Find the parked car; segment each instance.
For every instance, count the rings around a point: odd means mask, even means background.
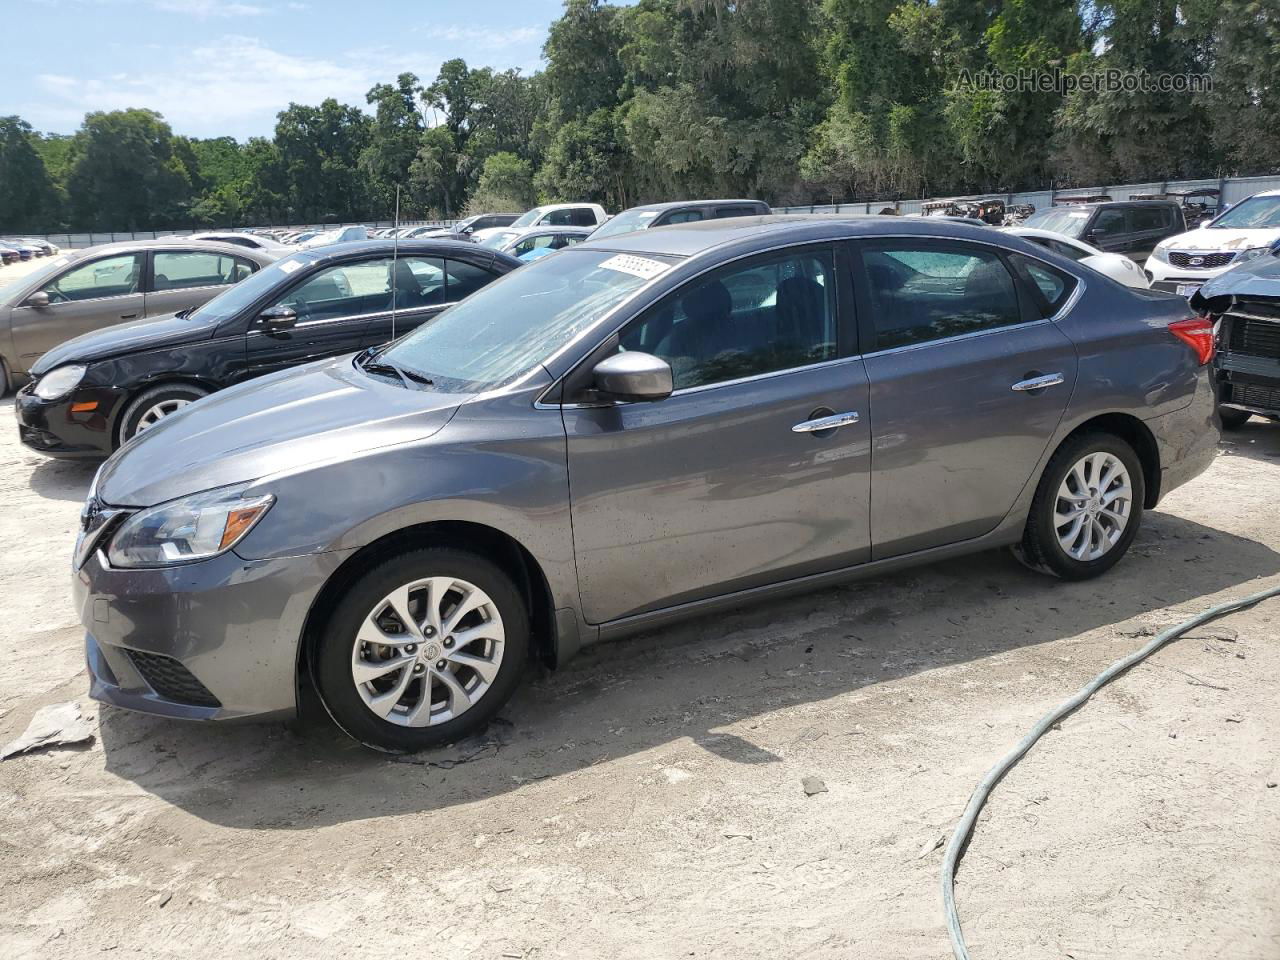
[[[449,228],[450,232],[460,237],[470,237],[478,231],[510,226],[520,218],[521,214],[507,213],[486,213],[471,216],[460,221]]]
[[[1222,426],[1227,429],[1238,429],[1256,415],[1280,422],[1280,244],[1271,251],[1206,282],[1191,298],[1191,306],[1208,312],[1216,320],[1218,349],[1215,361],[1217,395]]]
[[[679,201],[649,204],[631,208],[616,215],[595,229],[593,238],[598,239],[611,236],[619,236],[633,231],[668,225],[705,220],[771,214],[771,208],[763,201],[749,200],[706,200],[702,201]]]
[[[74,560],[74,605],[83,618],[93,698],[146,712],[201,720],[292,713],[300,685],[314,678],[321,702],[344,731],[379,750],[404,751],[452,741],[483,726],[512,694],[531,655],[561,665],[581,647],[694,614],[993,547],[1013,546],[1032,568],[1072,580],[1101,575],[1125,554],[1147,508],[1209,466],[1219,441],[1209,369],[1213,328],[1180,298],[1103,283],[1072,261],[992,228],[891,218],[817,216],[717,220],[585,242],[516,270],[391,346],[279,373],[222,391],[159,423],[112,456],[92,484]]]
[[[1127,286],[1144,289],[1150,286],[1143,270],[1131,258],[1118,254],[1104,252],[1080,240],[1071,238],[1051,231],[1022,226],[1002,228],[1007,232],[1023,238],[1091,268]]]
[[[163,239],[179,242],[190,239],[215,241],[273,252],[278,256],[283,256],[290,252],[285,245],[269,237],[241,231],[209,231],[195,234],[189,237],[167,237]]]
[[[1214,187],[1183,191],[1171,191],[1161,194],[1130,194],[1130,200],[1147,199],[1173,200],[1182,206],[1184,219],[1190,231],[1203,223],[1215,218],[1220,211],[1220,191]]]
[[[1003,224],[1006,214],[1004,201],[997,199],[971,200],[951,200],[927,201],[921,205],[921,215],[927,217],[966,218],[997,226]]]
[[[1104,252],[1123,254],[1141,263],[1161,241],[1184,232],[1186,228],[1181,205],[1173,201],[1128,201],[1086,202],[1058,205],[1026,217],[1023,226],[1048,230],[1075,239],[1079,239]]]
[[[298,245],[303,249],[311,249],[332,244],[368,240],[367,229],[361,225],[342,227],[316,234],[307,239],[298,241]]]
[[[206,241],[147,240],[109,244],[72,251],[47,260],[41,267],[0,287],[0,396],[16,381],[26,377],[42,355],[65,341],[123,321],[166,315],[198,306],[277,259],[272,253]]]
[[[518,228],[537,226],[597,226],[610,218],[602,206],[592,203],[578,203],[576,204],[554,204],[537,207],[525,212],[508,226]],[[470,237],[476,242],[482,242],[495,232],[506,228],[504,225],[472,230]]]
[[[509,228],[490,235],[481,245],[508,254],[526,262],[555,251],[582,242],[594,233],[592,227],[556,227]]]
[[[381,240],[327,247],[291,255],[193,311],[109,328],[72,340],[47,353],[31,370],[36,380],[19,392],[16,405],[21,441],[33,449],[56,457],[101,457],[193,401],[222,388],[281,369],[383,343],[414,328],[520,264],[508,256],[461,241],[402,242],[393,263],[393,242]]]
[[[19,238],[13,238],[12,242],[22,246],[30,247],[34,252],[35,257],[43,257],[56,254],[57,250],[55,246],[44,240],[35,238],[21,237]],[[10,242],[9,238],[5,238],[4,242]]]
[[[0,241],[0,262],[4,265],[10,265],[21,261],[21,255],[18,249]]]
[[[21,260],[25,262],[35,259],[37,255],[38,248],[30,243],[14,238],[2,238],[0,242],[9,247],[17,251]]]
[[[1023,204],[1014,204],[1007,207],[1004,216],[1002,223],[1003,226],[1019,226],[1023,224],[1027,218],[1036,212],[1036,207],[1032,204],[1027,203]]]
[[[1167,239],[1157,246],[1145,265],[1155,288],[1190,296],[1209,280],[1250,261],[1263,257],[1280,238],[1280,189],[1254,195],[1236,204],[1212,220],[1195,229]]]

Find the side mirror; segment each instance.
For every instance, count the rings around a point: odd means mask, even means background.
[[[625,402],[649,402],[662,400],[670,396],[673,390],[673,380],[671,367],[667,362],[650,354],[639,352],[624,352],[605,358],[593,368],[594,385],[601,398]]]
[[[296,312],[290,306],[278,305],[266,309],[259,314],[259,320],[264,329],[270,332],[278,332],[293,328],[297,322]]]
[[[50,298],[47,292],[41,290],[30,295],[25,302],[26,306],[41,308],[49,306],[50,302]]]
[[[474,231],[474,227],[468,226],[462,232],[466,235],[471,235]]]

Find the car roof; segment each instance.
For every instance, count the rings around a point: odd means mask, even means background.
[[[463,254],[475,254],[490,255],[498,252],[470,241],[439,237],[418,239],[377,238],[336,243],[300,251],[312,262],[319,262],[343,259],[364,254],[391,253],[396,250],[401,255],[417,254],[443,256]]]
[[[577,233],[588,234],[593,232],[598,228],[594,226],[557,225],[542,224],[542,225],[523,227],[518,228],[509,226],[496,228],[495,236],[499,235],[504,232],[514,233],[521,237],[533,234],[556,233],[566,233],[573,234]]]
[[[859,214],[772,214],[700,221],[670,226],[664,226],[586,241],[570,249],[577,251],[594,249],[678,257],[689,257],[727,246],[741,247],[745,252],[762,251],[785,244],[851,238],[902,235],[980,240],[990,242],[992,238],[1006,236],[979,222],[970,225],[938,218],[913,218]]]
[[[75,258],[110,253],[138,252],[149,250],[163,250],[179,245],[193,249],[245,256],[251,259],[260,258],[269,263],[279,258],[282,251],[264,249],[210,240],[203,240],[180,236],[170,236],[153,239],[110,242],[66,252]]]
[[[622,212],[641,211],[662,211],[677,208],[700,208],[704,207],[736,204],[741,205],[765,205],[765,201],[748,199],[705,199],[701,200],[671,201],[659,202],[634,206]]]

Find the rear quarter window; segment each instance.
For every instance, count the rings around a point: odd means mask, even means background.
[[[1009,259],[1022,280],[1032,289],[1033,299],[1042,316],[1049,317],[1060,311],[1070,297],[1078,282],[1074,277],[1047,264],[1019,254],[1014,253],[1009,255]]]

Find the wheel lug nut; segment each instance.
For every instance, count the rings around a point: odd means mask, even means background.
[[[443,670],[446,666],[446,661],[442,659],[436,662],[436,668],[439,670]]]
[[[409,644],[404,647],[406,653],[412,654],[416,652],[417,648],[415,644]]]
[[[429,638],[435,636],[435,630],[432,626],[428,626],[424,628],[424,635]]]
[[[444,639],[443,643],[446,648],[451,648],[454,644],[454,637],[450,636]]]
[[[420,664],[416,664],[413,669],[414,674],[419,674],[423,673],[425,669],[424,665]]]

